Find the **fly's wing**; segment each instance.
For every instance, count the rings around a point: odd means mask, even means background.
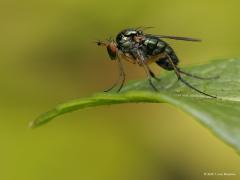
[[[155,28],[152,26],[140,26],[135,28],[137,30],[145,30]]]
[[[201,40],[196,38],[186,37],[171,36],[163,35],[159,35],[145,34],[147,35],[154,36],[160,38],[165,38],[177,40],[189,41],[196,42],[200,42]]]

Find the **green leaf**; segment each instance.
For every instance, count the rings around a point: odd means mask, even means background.
[[[57,116],[80,109],[105,105],[125,103],[168,103],[173,105],[188,113],[194,117],[200,122],[211,130],[214,134],[225,142],[233,147],[238,151],[240,150],[240,71],[240,59],[231,59],[227,60],[222,60],[214,61],[208,64],[187,68],[183,70],[194,74],[205,77],[220,75],[220,79],[206,80],[200,80],[184,76],[185,80],[195,87],[204,91],[212,95],[216,95],[218,99],[210,98],[198,93],[187,87],[179,81],[178,82],[174,72],[167,72],[161,76],[160,82],[154,80],[154,83],[159,90],[157,93],[153,91],[146,80],[134,82],[124,87],[121,93],[100,93],[87,98],[77,99],[57,106],[52,110],[42,115],[30,124],[31,127],[36,127],[48,122]]]

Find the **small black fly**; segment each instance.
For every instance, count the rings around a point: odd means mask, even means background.
[[[118,80],[108,89],[104,92],[107,92],[111,90],[120,83],[120,86],[117,91],[119,92],[122,88],[124,84],[125,80],[125,74],[121,60],[123,59],[128,61],[134,64],[137,64],[143,67],[148,77],[149,83],[154,90],[158,91],[152,82],[152,78],[158,80],[159,80],[150,68],[149,64],[154,62],[155,63],[164,69],[170,71],[174,71],[178,79],[187,86],[192,89],[204,95],[208,96],[212,98],[216,98],[216,96],[211,95],[204,92],[196,88],[183,79],[181,75],[183,74],[194,78],[206,80],[219,78],[217,77],[210,77],[206,78],[197,76],[186,72],[182,70],[178,67],[179,60],[174,51],[169,44],[162,40],[162,38],[167,38],[177,40],[197,42],[202,41],[199,39],[184,37],[170,36],[160,35],[146,34],[142,31],[146,28],[129,28],[123,30],[116,35],[116,41],[112,40],[109,40],[105,42],[101,41],[96,41],[97,45],[106,47],[108,53],[111,60],[117,60],[119,67],[119,72],[120,72]]]

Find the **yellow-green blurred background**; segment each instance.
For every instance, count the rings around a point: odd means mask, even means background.
[[[28,129],[27,124],[41,113],[53,107],[57,104],[72,99],[89,95],[101,91],[110,86],[117,77],[117,67],[115,63],[110,61],[105,50],[96,46],[93,41],[113,37],[122,29],[127,27],[154,26],[149,33],[195,37],[203,39],[203,43],[196,43],[168,41],[175,48],[183,66],[206,62],[212,59],[240,56],[240,2],[236,0],[203,0],[199,1],[189,0],[147,0],[130,1],[126,0],[117,1],[103,0],[99,1],[89,0],[63,0],[55,1],[51,0],[33,1],[1,0],[0,5],[0,131],[0,180],[7,180],[137,180],[168,180],[229,179],[240,179],[240,158],[233,150],[218,139],[190,116],[167,104],[128,104],[102,107],[75,112],[61,117],[52,122],[34,130]],[[128,80],[143,79],[145,75],[142,69],[136,66],[125,63]],[[220,172],[237,173],[236,177],[204,177],[204,172]],[[153,65],[154,70],[160,73],[161,69]]]

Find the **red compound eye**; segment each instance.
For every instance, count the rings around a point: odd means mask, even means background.
[[[113,60],[115,60],[117,55],[117,48],[115,43],[112,42],[108,44],[110,45],[107,46],[107,50],[110,58]]]

